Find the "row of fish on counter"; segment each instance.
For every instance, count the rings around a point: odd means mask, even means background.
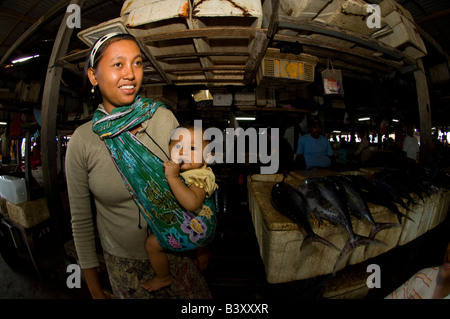
[[[408,219],[413,221],[408,215],[401,212],[398,207],[403,207],[406,213],[414,213],[415,207],[423,204],[426,197],[442,188],[448,189],[450,184],[450,176],[442,171],[418,166],[414,169],[385,169],[374,173],[371,178],[358,174],[334,175],[321,178],[307,178],[296,188],[284,181],[276,183],[271,190],[272,205],[281,213],[300,226],[307,233],[299,249],[314,242],[321,243],[340,252],[334,266],[333,273],[338,269],[352,250],[361,245],[387,245],[383,242],[375,239],[376,234],[382,230],[394,227],[401,227],[402,219]],[[341,250],[333,244],[315,233],[310,222],[311,213],[318,221],[326,220],[345,229],[349,236],[348,240]],[[384,206],[397,215],[399,223],[380,223],[375,221],[368,206],[368,203]],[[352,224],[351,215],[359,219],[363,218],[371,224],[371,230],[369,236],[362,236],[355,233]]]

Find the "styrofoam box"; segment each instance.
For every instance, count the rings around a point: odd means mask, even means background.
[[[294,18],[298,17],[303,18],[312,19],[328,5],[333,0],[281,0],[279,4],[278,14],[281,16],[289,16]],[[272,12],[272,1],[268,0],[265,0],[263,6],[263,23],[262,27],[265,28],[269,25],[270,19]]]
[[[249,208],[266,274],[267,282],[272,283],[279,283],[305,279],[332,273],[335,262],[340,253],[321,244],[313,244],[300,250],[304,237],[304,232],[288,218],[277,212],[271,203],[271,189],[275,183],[284,179],[283,174],[263,175],[255,174],[247,177]],[[424,205],[413,205],[412,210],[407,212],[398,205],[399,210],[410,217],[412,221],[403,219],[401,225],[384,230],[378,233],[376,238],[387,245],[360,246],[353,250],[344,263],[336,270],[340,270],[349,265],[355,265],[369,259],[380,255],[396,247],[407,243],[435,227],[445,220],[450,202],[450,191],[441,191],[425,199]],[[342,227],[335,226],[323,220],[320,224],[312,218],[311,225],[316,234],[326,239],[341,249],[348,239],[348,235]],[[334,173],[328,170],[314,171],[293,171],[283,180],[296,188],[301,180],[310,177],[324,177]],[[398,223],[397,216],[385,207],[369,203],[369,208],[376,222],[387,223]],[[368,236],[370,231],[370,224],[364,219],[359,219],[352,217],[352,225],[355,233],[364,236]]]
[[[387,35],[379,38],[379,40],[395,48],[402,46],[406,44],[411,44],[419,50],[426,54],[427,51],[425,45],[419,33],[415,27],[414,23],[413,23],[404,17],[401,17],[402,23],[398,24],[392,28],[393,33]]]
[[[7,175],[2,175],[0,178],[0,196],[10,202],[15,204],[19,204],[23,202],[27,201],[27,191],[26,186],[25,179]]]
[[[231,106],[231,105],[233,101],[233,97],[232,93],[222,93],[218,94],[214,94],[213,97],[213,105],[216,106]]]

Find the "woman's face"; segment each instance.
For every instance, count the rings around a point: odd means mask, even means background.
[[[102,96],[105,109],[109,114],[113,108],[131,104],[133,102],[141,87],[143,78],[143,67],[142,58],[139,46],[133,40],[120,40],[110,44],[106,49],[103,54],[95,69],[90,68],[88,74],[91,84],[99,87]]]

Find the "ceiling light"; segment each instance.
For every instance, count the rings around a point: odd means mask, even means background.
[[[30,56],[18,59],[11,61],[12,64],[13,62],[13,64],[22,62],[35,58],[39,57],[39,55],[32,55],[34,56]]]
[[[247,117],[236,117],[236,120],[247,121],[252,121],[256,119],[255,117],[250,117],[251,116]]]
[[[393,122],[399,122],[399,120],[397,119],[392,119]]]
[[[358,121],[367,121],[372,119],[369,117],[361,117],[363,118],[359,118]]]

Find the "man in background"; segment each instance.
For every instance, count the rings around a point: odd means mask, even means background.
[[[309,122],[308,130],[309,128],[309,133],[300,137],[298,143],[296,154],[297,154],[296,163],[301,162],[301,158],[303,157],[305,169],[320,168],[326,168],[330,167],[334,160],[334,153],[328,140],[322,133],[322,128],[320,122],[317,120],[313,120]]]

